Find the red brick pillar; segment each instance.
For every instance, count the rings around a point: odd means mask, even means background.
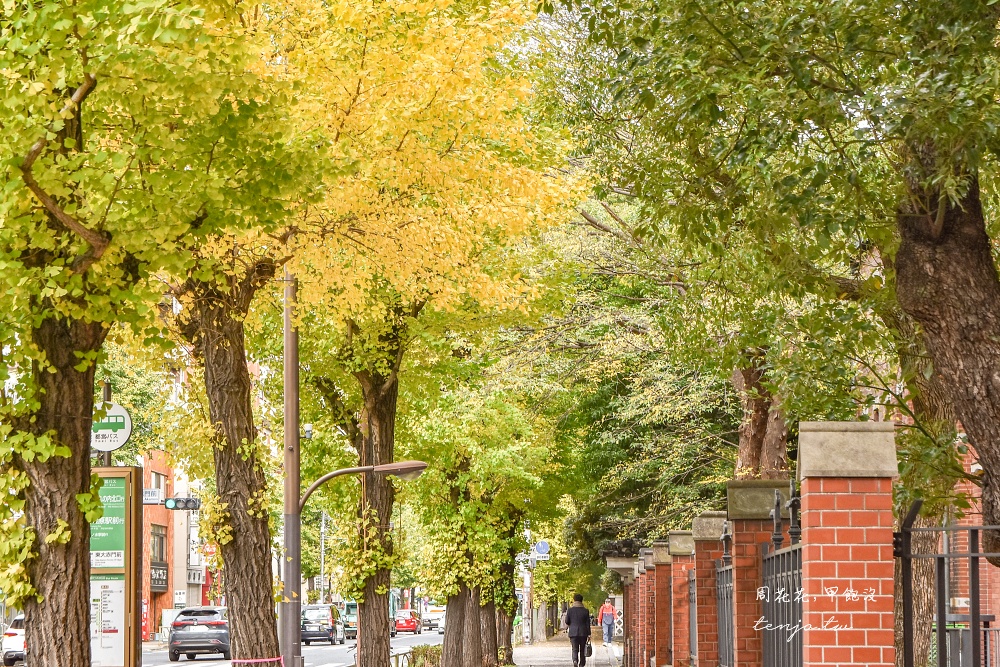
[[[656,667],[656,649],[657,597],[656,569],[652,549],[648,549],[645,560],[645,575],[647,584],[647,618],[645,642],[646,667]]]
[[[651,581],[652,549],[640,549],[637,567],[638,576],[641,581],[641,620],[638,665],[642,667],[649,667],[650,663],[649,659],[652,645],[651,637],[653,628],[653,606],[651,602]]]
[[[892,481],[897,472],[893,422],[804,422],[800,424],[799,453],[802,504],[803,578],[803,646],[805,667],[840,666],[892,667],[895,661],[893,604]]]
[[[704,512],[693,520],[692,531],[694,550],[697,594],[697,649],[696,653],[698,667],[719,667],[718,639],[718,610],[716,584],[716,561],[722,558],[723,546],[720,538],[722,534],[727,512]]]
[[[689,572],[694,569],[694,544],[691,531],[669,531],[670,552],[672,560],[672,591],[674,612],[673,651],[673,667],[687,667],[693,664],[690,636],[691,630],[691,616],[693,612],[690,594]]]
[[[631,660],[631,667],[640,667],[642,664],[642,631],[644,612],[644,579],[641,575],[639,565],[635,564],[633,568],[634,583],[632,585],[634,609],[633,620],[632,637],[630,642]],[[638,563],[642,563],[641,558]]]
[[[642,554],[640,553],[638,562],[635,567],[635,600],[636,612],[635,639],[632,643],[632,664],[638,667],[645,665],[646,641],[646,569],[642,562]]]
[[[770,513],[774,506],[774,490],[782,491],[784,497],[788,495],[789,481],[783,480],[735,480],[727,483],[728,514],[733,534],[732,552],[734,569],[734,611],[735,667],[761,667],[763,659],[762,632],[755,627],[763,612],[762,601],[758,599],[757,590],[762,584],[761,543],[770,542],[773,529]]]
[[[671,571],[671,560],[668,541],[658,541],[653,544],[653,559],[655,570],[656,593],[654,652],[657,667],[663,667],[672,665],[672,610]]]
[[[634,667],[631,655],[631,647],[633,639],[633,618],[635,614],[634,605],[634,579],[627,574],[622,576],[624,580],[623,591],[623,657],[624,667]]]

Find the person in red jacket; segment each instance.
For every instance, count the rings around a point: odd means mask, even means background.
[[[616,609],[611,598],[607,598],[605,602],[600,608],[598,614],[598,624],[602,626],[603,632],[604,645],[611,645],[614,634],[614,625],[617,615]]]

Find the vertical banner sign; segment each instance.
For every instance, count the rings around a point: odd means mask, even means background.
[[[94,469],[103,481],[99,494],[103,509],[103,516],[91,524],[90,559],[91,568],[90,599],[91,665],[95,667],[139,667],[141,654],[138,648],[140,609],[138,603],[138,589],[141,560],[142,510],[142,476],[140,468],[114,467]]]

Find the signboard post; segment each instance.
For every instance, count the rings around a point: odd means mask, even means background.
[[[96,667],[139,667],[141,656],[139,624],[141,620],[140,593],[142,514],[142,470],[134,467],[94,468],[103,483],[99,495],[104,508],[103,516],[91,524],[90,556],[91,564],[90,588],[91,592],[91,666]]]

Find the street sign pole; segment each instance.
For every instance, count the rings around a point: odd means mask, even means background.
[[[99,493],[105,515],[91,524],[90,547],[91,574],[90,579],[90,616],[93,662],[97,664],[130,667],[141,666],[141,594],[143,505],[142,500],[142,467],[99,467],[92,470],[104,481]]]
[[[103,380],[102,396],[104,403],[111,403],[112,397],[112,389],[110,380]],[[105,451],[103,454],[103,467],[112,467],[112,456],[111,451]]]

